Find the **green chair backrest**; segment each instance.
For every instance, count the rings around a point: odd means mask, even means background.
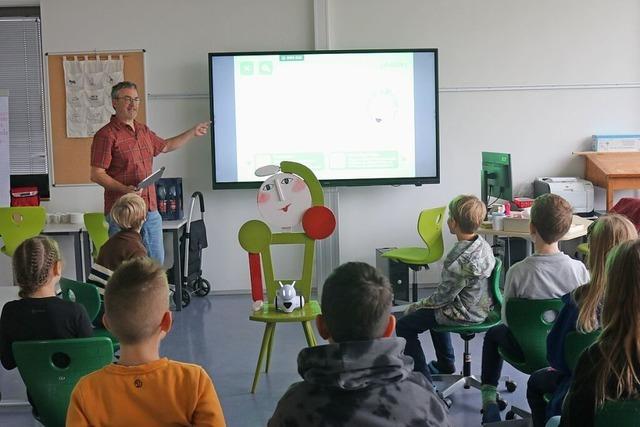
[[[442,233],[442,229],[446,208],[447,207],[438,207],[436,208],[426,209],[421,212],[418,219],[417,228],[418,233],[429,249],[429,258],[441,258],[444,253],[444,246]]]
[[[10,256],[12,256],[18,246],[24,241],[32,237],[38,236],[44,230],[46,222],[46,212],[44,208],[40,206],[34,207],[0,207],[0,231],[4,244],[3,252]]]
[[[494,299],[494,310],[500,312],[501,308],[503,304],[503,298],[500,287],[502,267],[502,262],[500,258],[495,258],[495,264],[491,276],[489,280],[490,288],[492,295]]]
[[[93,255],[94,260],[97,256],[101,247],[106,243],[109,238],[108,231],[109,227],[104,214],[105,213],[99,212],[84,213],[84,223],[90,239],[93,244],[92,257]]]
[[[640,423],[640,400],[622,400],[618,401],[606,401],[603,408],[596,411],[594,423],[594,427],[609,427],[613,426],[618,427],[637,427]]]
[[[600,329],[587,333],[581,333],[577,331],[573,331],[568,333],[565,339],[564,350],[564,354],[565,360],[572,372],[574,370],[580,356],[583,352],[586,349],[594,343],[600,335],[601,331]]]
[[[506,301],[506,317],[509,328],[519,345],[525,357],[524,361],[507,361],[523,372],[529,374],[537,370],[548,366],[546,338],[556,318],[563,305],[562,299],[552,299],[540,300],[513,298]]]
[[[62,293],[63,300],[74,301],[84,306],[91,321],[95,319],[101,307],[101,301],[99,292],[96,286],[90,284],[79,282],[65,278],[60,278],[60,286]]]
[[[65,423],[67,410],[73,388],[81,377],[97,370],[112,362],[113,358],[113,348],[111,340],[105,337],[83,338],[41,341],[30,341],[14,342],[12,348],[19,372],[25,384],[31,399],[37,410],[38,418],[46,427],[63,427]]]

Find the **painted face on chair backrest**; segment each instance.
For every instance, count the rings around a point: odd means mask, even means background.
[[[257,201],[259,210],[262,216],[267,223],[274,228],[283,229],[291,228],[300,223],[304,212],[312,206],[311,195],[308,187],[304,180],[294,174],[279,172],[265,180],[262,184],[258,192]]]

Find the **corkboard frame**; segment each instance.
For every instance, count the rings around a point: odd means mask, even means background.
[[[92,138],[68,138],[66,134],[66,95],[63,62],[63,58],[72,59],[76,56],[78,60],[105,58],[109,55],[113,58],[123,57],[124,65],[124,79],[136,83],[139,95],[144,99],[140,104],[136,120],[142,123],[146,123],[146,100],[144,55],[145,49],[122,51],[102,51],[59,53],[45,53],[46,59],[46,71],[48,91],[48,105],[50,129],[49,133],[50,137],[51,181],[54,186],[79,185],[92,184],[90,177],[90,153]]]

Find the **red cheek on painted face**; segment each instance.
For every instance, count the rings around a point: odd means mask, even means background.
[[[302,191],[307,187],[303,180],[299,179],[296,179],[293,186],[292,191],[294,192],[298,192]]]
[[[261,191],[258,195],[257,199],[257,203],[260,204],[266,203],[266,202],[270,200],[270,194],[262,192]]]

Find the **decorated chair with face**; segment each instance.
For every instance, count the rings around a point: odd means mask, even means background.
[[[265,329],[251,391],[255,392],[263,360],[266,355],[265,372],[268,372],[274,339],[275,327],[278,322],[301,322],[309,346],[317,345],[311,323],[321,311],[318,301],[310,299],[314,260],[315,241],[330,236],[335,228],[337,222],[332,212],[324,206],[324,195],[321,185],[311,170],[300,163],[282,161],[279,167],[274,165],[262,167],[255,172],[259,176],[268,176],[259,189],[257,200],[259,211],[267,223],[259,220],[248,221],[240,228],[238,236],[241,246],[248,252],[251,281],[252,296],[256,310],[249,316],[251,320],[265,323]],[[272,245],[303,245],[304,249],[301,278],[275,278],[271,250]],[[289,313],[276,310],[275,302],[277,290],[280,289],[280,283],[290,285],[295,282],[295,288],[305,304]],[[267,293],[266,300],[263,293],[263,275]],[[302,231],[294,231],[302,224]]]

